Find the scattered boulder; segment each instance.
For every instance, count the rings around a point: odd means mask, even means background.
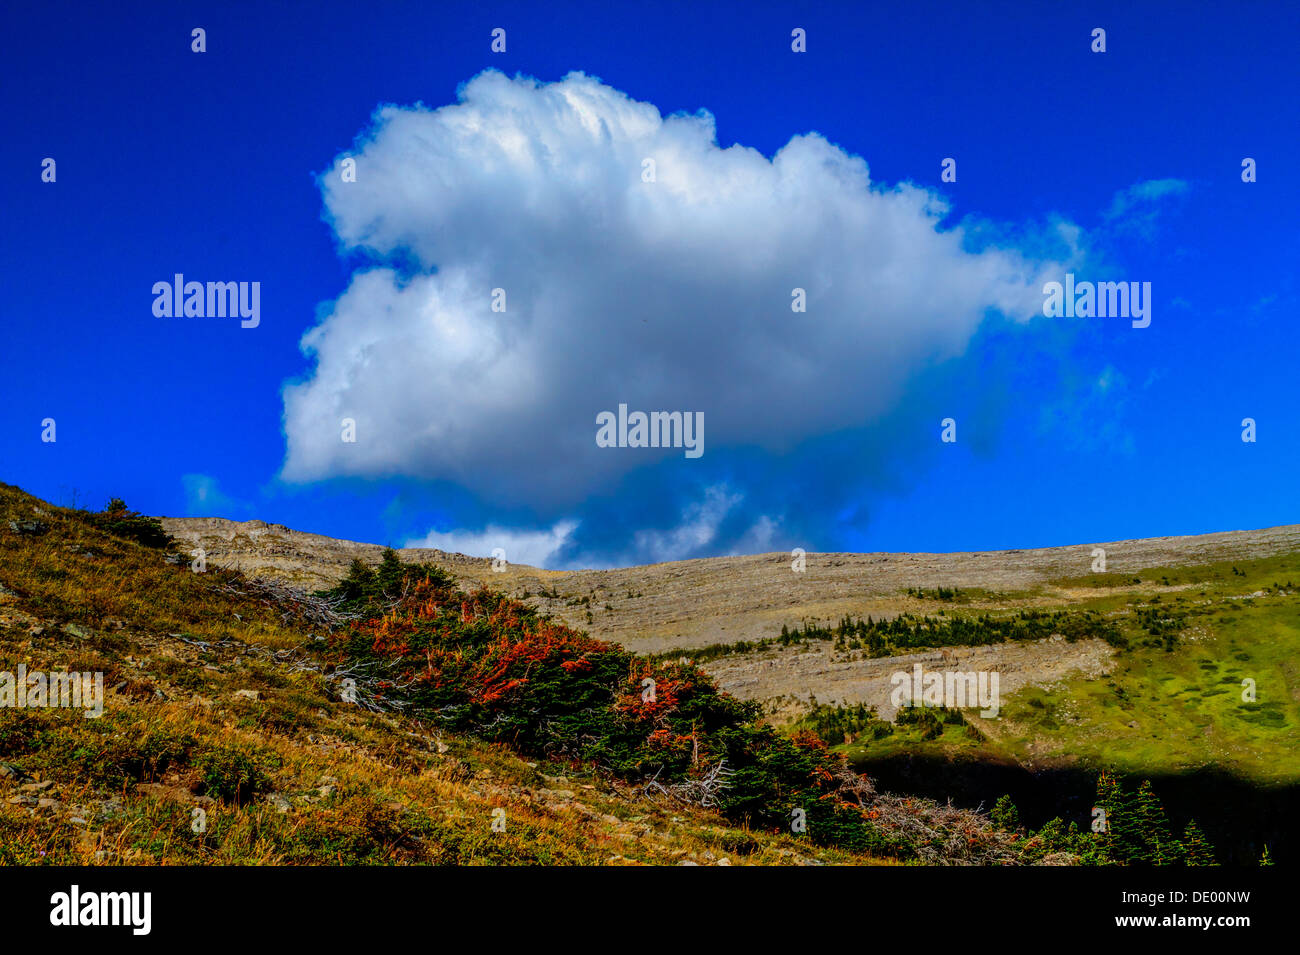
[[[10,530],[21,535],[30,536],[37,536],[45,533],[49,529],[49,525],[42,522],[34,520],[22,521],[9,520],[7,523]]]
[[[0,763],[0,779],[4,779],[15,782],[23,783],[31,780],[31,777],[14,765],[6,763]]]

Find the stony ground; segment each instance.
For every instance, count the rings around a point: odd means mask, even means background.
[[[925,671],[964,672],[999,671],[999,693],[1008,695],[1028,685],[1047,686],[1069,677],[1098,678],[1110,671],[1114,650],[1102,640],[1085,640],[1069,643],[1059,636],[1047,640],[976,647],[958,647],[873,659],[861,652],[837,653],[828,642],[728,656],[704,664],[709,673],[734,696],[768,702],[768,711],[779,722],[798,718],[815,696],[817,702],[873,705],[881,718],[892,719],[897,709],[891,700],[894,687],[890,677],[899,672],[911,673],[914,664],[920,663]]]

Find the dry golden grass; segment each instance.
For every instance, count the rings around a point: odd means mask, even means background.
[[[195,573],[165,561],[162,552],[105,535],[78,513],[47,505],[10,486],[0,487],[0,670],[103,672],[106,695],[104,716],[87,720],[79,710],[0,709],[0,864],[678,864],[875,863],[869,857],[814,847],[798,836],[749,831],[702,809],[652,803],[629,788],[580,766],[529,762],[504,747],[440,733],[408,717],[369,713],[333,698],[319,673],[292,671],[250,648],[313,650],[310,628],[283,621],[276,609],[223,592],[228,572]],[[9,521],[43,524],[38,532],[13,531]],[[196,831],[196,809],[205,815],[203,831]],[[184,638],[215,644],[204,649]]]

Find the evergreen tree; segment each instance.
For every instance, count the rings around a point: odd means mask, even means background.
[[[1210,844],[1193,819],[1185,828],[1181,842],[1183,856],[1186,864],[1190,866],[1209,866],[1217,864]]]
[[[381,591],[388,598],[393,599],[402,596],[402,586],[407,569],[395,551],[390,547],[385,547],[381,561],[376,571],[377,580]]]
[[[169,547],[176,542],[166,532],[159,520],[131,510],[122,499],[116,497],[111,499],[103,511],[86,515],[96,526],[113,535],[135,541],[147,547],[162,549]]]
[[[1099,834],[1104,850],[1111,861],[1120,864],[1130,864],[1143,861],[1144,845],[1132,794],[1126,792],[1117,777],[1112,773],[1103,771],[1098,778],[1096,805],[1104,814],[1104,827]]]
[[[348,575],[335,589],[335,593],[348,601],[363,601],[372,596],[377,586],[377,582],[374,572],[358,557],[354,557],[351,563]]]
[[[1005,794],[997,800],[991,814],[991,822],[998,828],[1013,831],[1020,827],[1020,821],[1018,811],[1009,794]]]
[[[1141,847],[1138,854],[1140,861],[1154,865],[1180,864],[1183,860],[1181,846],[1173,837],[1163,807],[1155,795],[1150,780],[1143,780],[1132,803],[1137,815],[1137,829]]]

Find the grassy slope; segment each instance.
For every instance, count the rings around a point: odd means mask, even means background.
[[[160,552],[108,536],[75,512],[51,506],[7,485],[0,485],[0,669],[103,671],[108,695],[105,715],[96,721],[70,711],[0,709],[0,864],[372,863],[499,864],[709,863],[876,862],[867,856],[814,847],[794,836],[743,830],[706,811],[651,803],[578,767],[524,762],[504,747],[439,733],[408,718],[371,714],[331,698],[318,673],[296,672],[270,653],[311,647],[312,632],[265,605],[222,591],[236,576],[215,569],[204,575],[165,563]],[[9,520],[44,524],[36,534],[11,531]],[[191,831],[195,808],[207,812],[206,833]],[[505,832],[494,832],[490,822],[496,809],[505,809]],[[257,699],[234,697],[241,690],[255,691]]]
[[[839,747],[853,756],[886,755],[905,750],[1015,760],[1028,764],[1079,764],[1136,773],[1161,774],[1213,766],[1261,784],[1300,783],[1300,553],[1276,557],[1184,568],[1151,568],[1134,575],[1103,575],[1054,581],[1054,587],[1029,593],[1000,595],[996,602],[1004,608],[1058,598],[1062,607],[1099,610],[1118,622],[1135,646],[1117,655],[1114,671],[1104,680],[1068,680],[1051,687],[1024,690],[1005,701],[1000,720],[990,721],[967,715],[990,739],[976,744],[955,730],[924,744],[909,730],[884,740]],[[1161,615],[1185,615],[1175,649],[1140,644],[1158,642],[1142,630],[1136,615],[1153,609]],[[1242,700],[1242,680],[1255,680],[1256,702]]]
[[[707,812],[655,805],[573,767],[526,763],[504,748],[429,730],[408,719],[372,715],[333,700],[316,674],[292,673],[266,653],[310,646],[311,630],[262,605],[221,590],[234,577],[216,570],[201,576],[165,563],[158,552],[107,536],[80,516],[0,484],[0,668],[103,670],[106,686],[118,686],[101,721],[62,711],[0,711],[0,761],[49,787],[21,789],[16,778],[0,778],[0,862],[296,862],[569,863],[711,861],[778,863],[799,860],[874,862],[868,857],[810,847],[805,840],[738,829]],[[1081,764],[1153,775],[1213,764],[1260,783],[1300,780],[1300,593],[1300,554],[1230,564],[1145,570],[1134,576],[1090,575],[1011,595],[969,591],[924,609],[949,613],[1027,605],[1098,609],[1111,615],[1138,642],[1138,611],[1185,613],[1185,628],[1173,653],[1154,645],[1125,651],[1107,680],[1069,682],[1011,696],[999,722],[979,722],[989,740],[977,744],[951,726],[938,741],[921,742],[913,729],[870,744],[871,753],[925,752],[1041,764]],[[1239,682],[1246,676],[1257,682],[1258,703],[1242,703]],[[15,533],[7,521],[42,521],[43,534]],[[206,835],[189,829],[195,806],[209,813]],[[491,814],[506,809],[506,832],[491,832]],[[201,651],[181,638],[232,642]],[[236,690],[257,690],[257,700],[233,698]]]
[[[1160,606],[1187,614],[1186,627],[1174,651],[1145,647],[1122,655],[1108,682],[1076,682],[1045,692],[1028,694],[1009,708],[1007,725],[1016,730],[1001,737],[1011,751],[1073,756],[1095,764],[1104,761],[1122,770],[1172,772],[1213,765],[1261,783],[1300,782],[1300,591],[1286,584],[1300,581],[1300,554],[1250,561],[1226,565],[1146,571],[1141,578],[1169,579],[1171,589],[1158,595]],[[1243,700],[1243,679],[1255,681],[1255,702]],[[1128,606],[1154,606],[1150,596],[1124,598]],[[1101,602],[1118,604],[1120,597]]]

